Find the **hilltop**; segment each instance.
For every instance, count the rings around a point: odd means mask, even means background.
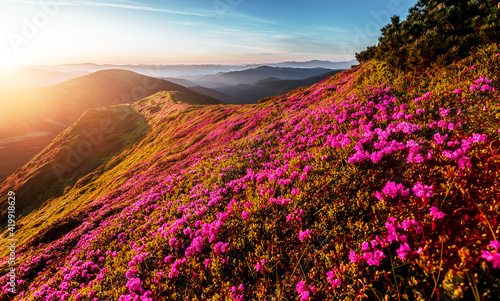
[[[109,139],[105,134],[92,157],[81,161],[84,172],[71,171],[51,189],[61,194],[40,200],[39,207],[32,207],[17,220],[19,292],[13,300],[36,298],[81,300],[94,298],[106,300],[221,299],[315,299],[394,298],[417,300],[446,298],[469,299],[492,299],[499,294],[498,253],[500,182],[498,60],[499,46],[484,46],[467,59],[416,80],[405,74],[394,75],[380,62],[372,61],[327,79],[318,84],[247,106],[203,106],[185,103],[183,93],[159,93],[135,103],[88,112],[23,170],[33,175],[61,159],[57,147],[67,143],[78,149],[83,129],[92,130],[102,116],[110,116],[116,126]],[[34,188],[18,174],[2,191]],[[8,267],[6,257],[0,263],[3,275]],[[7,277],[3,276],[0,283],[5,289]],[[125,127],[119,120],[130,120]]]

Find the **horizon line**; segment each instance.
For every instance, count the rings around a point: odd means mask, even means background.
[[[236,66],[253,65],[278,64],[283,63],[303,63],[316,62],[339,63],[344,63],[349,62],[356,61],[356,59],[336,61],[316,59],[311,60],[287,60],[272,62],[256,62],[234,63],[221,62],[219,63],[179,63],[95,63],[91,62],[71,63],[47,64],[35,64],[19,65],[16,67],[54,67],[68,65],[79,65],[114,66],[184,66],[186,65],[193,66],[197,65],[202,66],[215,66],[219,65],[226,66],[231,66],[238,65]]]

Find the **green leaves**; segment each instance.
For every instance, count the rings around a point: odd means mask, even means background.
[[[395,16],[391,19],[391,23],[382,28],[382,35],[379,39],[378,45],[369,47],[363,52],[356,54],[356,58],[360,63],[375,58],[387,62],[393,70],[414,71],[426,69],[433,66],[445,66],[451,63],[456,62],[467,57],[472,49],[479,45],[500,41],[500,22],[498,22],[499,10],[495,1],[461,1],[441,0],[439,1],[419,1],[416,6],[410,9],[408,17],[403,22],[399,22],[399,17]]]

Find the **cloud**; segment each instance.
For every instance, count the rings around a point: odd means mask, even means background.
[[[213,17],[213,15],[201,12],[194,12],[178,10],[172,10],[147,6],[139,4],[135,2],[129,1],[91,1],[69,0],[49,0],[45,1],[29,0],[0,0],[0,2],[8,3],[12,3],[37,4],[41,5],[48,4],[58,4],[62,6],[76,6],[99,7],[105,7],[144,11],[155,12],[170,14],[185,15],[205,17]]]
[[[174,10],[149,6],[139,2],[124,0],[93,1],[87,0],[0,0],[0,3],[31,4],[43,5],[52,4],[58,4],[62,6],[75,6],[98,7],[104,7],[124,9],[172,14],[203,17],[216,18],[220,19],[221,21],[232,20],[245,21],[251,24],[275,24],[276,22],[239,12],[236,7],[225,7],[222,9],[216,6],[214,1],[214,6],[212,10],[198,10],[194,11],[186,10]]]
[[[350,31],[344,28],[336,27],[329,27],[323,26],[325,27],[314,27],[313,29],[324,31],[339,33],[349,33]]]
[[[261,18],[250,15],[244,14],[240,12],[234,10],[234,11],[227,12],[226,14],[222,15],[221,19],[224,19],[225,16],[236,19],[236,20],[241,21],[243,20],[248,21],[253,24],[257,23],[264,24],[276,24],[276,22],[274,21]]]

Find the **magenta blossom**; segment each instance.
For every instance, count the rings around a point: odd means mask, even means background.
[[[425,185],[425,186],[420,182],[418,181],[413,187],[412,189],[416,196],[418,197],[422,197],[429,198],[432,196],[433,192],[433,185],[429,186]]]
[[[443,217],[447,214],[443,214],[445,213],[439,211],[437,207],[431,207],[430,210],[430,214],[433,218],[435,220],[445,218]]]
[[[411,250],[408,244],[408,243],[404,242],[406,243],[400,245],[400,247],[397,251],[398,255],[401,259],[404,259]]]
[[[305,281],[299,281],[301,282],[297,283],[296,288],[297,293],[301,294],[300,295],[301,300],[308,300],[309,298],[309,294],[310,294],[309,290],[306,285]]]
[[[341,280],[337,278],[334,272],[333,271],[329,271],[328,273],[327,271],[327,277],[328,281],[334,289],[341,286]]]
[[[262,259],[261,261],[256,263],[256,271],[259,272],[263,273],[265,272],[264,267],[267,261],[265,260],[267,259]]]
[[[300,231],[299,234],[299,240],[302,241],[307,240],[311,233],[311,230],[308,229],[304,231]]]

